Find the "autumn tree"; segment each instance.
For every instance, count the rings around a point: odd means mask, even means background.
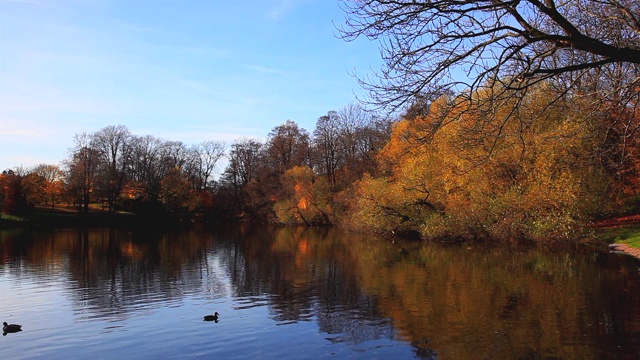
[[[451,108],[452,99],[443,97],[432,103],[427,115],[401,121],[395,127],[391,139],[380,155],[381,176],[364,178],[358,183],[356,195],[357,203],[352,219],[358,226],[390,232],[414,232],[425,238],[451,238],[549,241],[572,239],[588,220],[606,212],[613,204],[603,201],[611,197],[610,178],[592,155],[599,128],[594,124],[585,128],[583,117],[589,114],[568,111],[572,104],[550,100],[557,96],[550,84],[538,84],[525,98],[517,100],[517,113],[513,113],[513,104],[492,108],[492,122],[481,122],[476,118],[485,116],[487,108]],[[492,138],[474,137],[479,123],[500,128],[501,136]],[[433,135],[425,125],[444,116],[448,124]],[[491,96],[491,92],[478,92],[474,96],[480,97]],[[508,117],[519,121],[504,122]],[[428,135],[431,141],[421,140]],[[484,157],[490,151],[491,157]]]
[[[329,185],[325,177],[317,176],[311,168],[304,166],[296,166],[286,172],[283,178],[283,188],[285,193],[274,205],[274,209],[278,222],[285,224],[324,225],[333,223],[334,219],[332,219],[331,194]]]
[[[461,116],[460,108],[475,114],[473,122],[467,122],[467,129],[459,132],[461,146],[479,146],[485,151],[474,153],[474,166],[489,160],[506,133],[502,130],[513,125],[525,130],[518,111],[536,85],[543,83],[557,96],[547,99],[549,107],[556,101],[565,103],[567,112],[577,114],[593,138],[593,152],[584,156],[596,157],[620,191],[632,196],[637,194],[639,154],[638,150],[638,99],[640,86],[640,6],[636,0],[583,0],[567,1],[545,0],[409,1],[358,0],[341,2],[346,14],[346,23],[340,30],[343,38],[347,40],[363,37],[380,40],[383,63],[379,71],[370,78],[360,78],[361,85],[371,94],[369,101],[379,106],[395,109],[404,106],[408,116],[424,116],[432,101],[444,94],[450,96],[449,110]],[[432,135],[455,119],[443,112],[440,117],[430,117],[430,123],[422,123],[422,141],[429,141]],[[507,110],[508,116],[494,117],[497,108]],[[599,123],[597,132],[593,126]]]
[[[28,202],[23,189],[23,178],[27,175],[20,167],[15,170],[4,170],[0,175],[0,209],[3,213],[19,215],[28,212],[29,208]]]
[[[188,210],[191,202],[195,201],[195,192],[191,190],[190,185],[185,173],[181,172],[178,167],[173,167],[161,180],[161,189],[159,195],[159,199],[168,210],[173,211],[179,211]]]
[[[58,165],[40,164],[29,170],[27,175],[23,179],[23,190],[28,201],[34,205],[45,204],[50,204],[51,208],[53,209],[62,196],[64,188],[64,174]]]

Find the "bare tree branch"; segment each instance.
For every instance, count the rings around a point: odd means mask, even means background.
[[[343,0],[340,5],[346,13],[345,23],[339,30],[342,38],[349,41],[362,37],[379,41],[383,65],[369,77],[357,79],[370,95],[369,103],[393,110],[409,103],[417,96],[439,95],[449,90],[472,92],[487,85],[511,79],[510,91],[519,91],[542,80],[554,79],[568,73],[579,73],[618,63],[625,63],[635,67],[640,66],[640,4],[635,0],[581,0],[563,1],[541,0],[480,0],[472,1],[450,0]]]

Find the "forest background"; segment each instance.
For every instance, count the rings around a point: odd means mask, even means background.
[[[380,40],[384,64],[380,71],[359,81],[371,93],[370,98],[319,117],[311,133],[290,120],[272,129],[265,140],[241,138],[228,145],[214,140],[188,146],[181,142],[131,134],[125,125],[108,126],[96,132],[77,134],[68,158],[59,165],[42,164],[30,169],[17,167],[0,174],[0,207],[7,214],[26,214],[37,205],[74,204],[80,212],[88,212],[92,204],[100,204],[107,212],[124,211],[149,216],[187,212],[211,219],[266,221],[286,224],[335,225],[362,230],[407,234],[425,239],[471,239],[557,241],[579,239],[594,221],[609,216],[639,211],[640,156],[638,147],[640,80],[640,4],[630,0],[576,1],[426,1],[370,1],[343,2],[348,21],[340,31],[345,41],[361,37]],[[227,163],[219,178],[215,178],[215,168],[222,163]],[[377,110],[365,110],[365,102]]]

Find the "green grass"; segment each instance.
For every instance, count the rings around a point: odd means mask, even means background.
[[[0,213],[0,228],[5,227],[21,226],[21,225],[25,224],[28,220],[23,217],[22,217]]]
[[[23,217],[11,215],[3,213],[0,213],[0,218],[3,220],[15,222],[18,222],[25,221],[25,219]]]
[[[609,243],[623,243],[635,248],[640,248],[640,225],[635,224],[633,225],[629,225],[617,227],[598,230],[598,237],[605,240]]]

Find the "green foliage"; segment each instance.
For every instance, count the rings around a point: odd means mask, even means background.
[[[7,226],[19,225],[27,223],[29,221],[25,218],[20,216],[11,215],[4,213],[0,212],[0,227]]]

